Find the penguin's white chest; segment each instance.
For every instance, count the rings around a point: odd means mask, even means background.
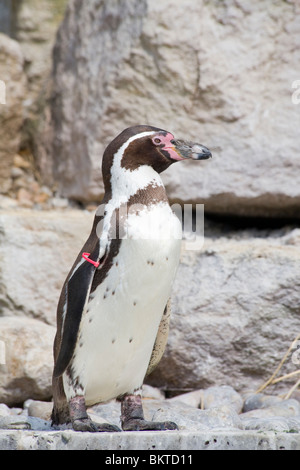
[[[179,262],[181,239],[181,228],[179,220],[173,214],[168,204],[157,204],[152,208],[128,217],[126,238],[121,241],[120,248],[105,279],[92,293],[86,310],[81,321],[79,335],[72,363],[73,375],[79,377],[87,405],[108,400],[125,393],[130,393],[141,386],[148,366],[160,321],[171,292],[172,285]],[[74,391],[64,376],[64,387],[68,399],[73,395]]]

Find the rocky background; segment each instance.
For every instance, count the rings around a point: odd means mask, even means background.
[[[95,209],[103,194],[100,168],[102,152],[109,141],[125,127],[136,124],[148,124],[167,129],[177,136],[198,141],[212,149],[214,159],[198,164],[187,162],[173,166],[163,176],[171,203],[205,205],[205,240],[201,249],[188,250],[183,243],[182,260],[173,291],[173,314],[167,350],[158,368],[149,378],[148,383],[163,390],[166,397],[216,386],[229,386],[244,396],[255,391],[265,383],[284,361],[273,382],[264,391],[270,394],[298,399],[300,312],[300,165],[299,147],[300,107],[294,82],[300,79],[300,7],[296,0],[257,1],[251,2],[206,0],[119,0],[82,2],[78,0],[0,0],[0,78],[6,85],[5,102],[0,105],[0,402],[12,407],[20,406],[28,399],[51,401],[52,346],[55,330],[56,305],[63,281],[90,229]]]

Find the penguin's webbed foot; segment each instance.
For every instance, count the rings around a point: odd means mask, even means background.
[[[72,421],[72,426],[75,431],[88,432],[118,432],[122,431],[116,426],[108,423],[103,423],[99,424],[94,422],[88,417],[89,418],[76,419]]]
[[[155,431],[174,430],[178,430],[178,426],[173,422],[169,421],[163,422],[149,421],[144,418],[141,395],[137,394],[127,394],[122,397],[121,408],[121,417],[122,429],[125,431],[141,431],[150,430]]]
[[[86,411],[86,407],[85,400],[83,396],[75,396],[69,400],[69,409],[72,426],[75,431],[88,432],[120,432],[121,430],[117,426],[106,423],[96,423],[91,420]]]
[[[169,421],[163,422],[148,421],[144,419],[137,419],[133,418],[125,421],[122,424],[122,429],[125,431],[141,431],[150,430],[155,431],[174,430],[178,430],[178,426],[173,422]]]

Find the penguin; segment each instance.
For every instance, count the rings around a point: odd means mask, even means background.
[[[146,430],[178,430],[176,423],[149,421],[145,419],[142,406],[141,389],[145,378],[159,363],[166,346],[169,327],[171,290],[179,262],[182,234],[181,223],[171,209],[160,174],[175,162],[189,159],[200,160],[210,158],[212,153],[205,146],[175,139],[171,132],[145,124],[126,128],[105,149],[102,162],[102,173],[105,192],[103,199],[96,213],[90,235],[80,251],[63,285],[57,308],[57,329],[54,343],[53,398],[52,425],[71,423],[74,431],[103,432]],[[116,398],[121,401],[121,428],[107,423],[100,424],[93,422],[87,413],[87,407]]]

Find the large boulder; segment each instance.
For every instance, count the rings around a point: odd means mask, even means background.
[[[66,276],[91,229],[92,218],[91,214],[83,211],[37,211],[24,209],[15,211],[10,210],[0,213],[0,316],[25,316],[38,319],[52,325],[56,323],[56,308],[63,283]]]
[[[233,386],[238,391],[254,391],[271,377],[300,331],[299,302],[300,270],[300,229],[291,231],[280,231],[263,238],[249,232],[235,237],[217,239],[206,237],[203,251],[183,251],[181,262],[174,285],[170,333],[167,349],[160,364],[149,378],[149,384],[165,387],[174,391],[187,390],[225,384]],[[299,360],[291,355],[298,349],[295,344],[278,376],[295,371],[299,368]],[[290,380],[283,380],[277,384],[275,390],[288,390],[296,380],[293,376]]]
[[[199,141],[213,149],[213,161],[199,163],[187,162],[172,166],[163,176],[171,200],[187,202],[204,202],[209,212],[262,216],[299,217],[300,196],[297,175],[300,170],[298,135],[300,123],[300,106],[292,97],[295,90],[292,86],[298,77],[295,73],[295,65],[300,59],[298,41],[300,26],[293,2],[278,1],[275,6],[266,0],[248,5],[232,0],[225,2],[210,2],[187,0],[172,4],[167,0],[88,1],[71,0],[59,30],[54,51],[52,117],[52,125],[47,134],[48,164],[52,161],[53,175],[61,195],[84,202],[98,200],[104,192],[100,169],[103,150],[112,138],[127,126],[146,123],[167,129],[177,136]],[[49,151],[49,135],[52,139]]]

